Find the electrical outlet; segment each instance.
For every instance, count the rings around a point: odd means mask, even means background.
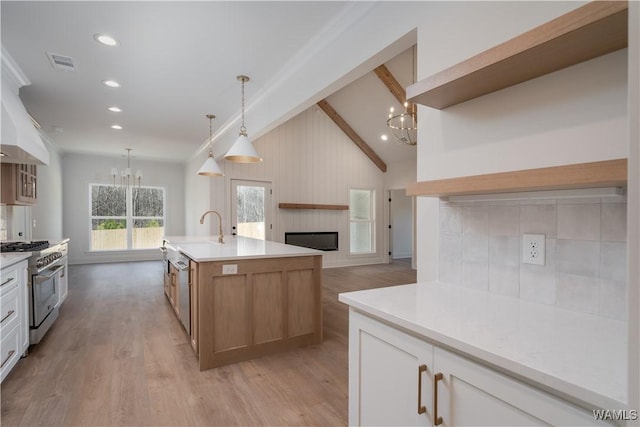
[[[541,265],[545,265],[545,234],[523,234],[522,243],[523,241],[522,250],[522,262],[526,264]]]

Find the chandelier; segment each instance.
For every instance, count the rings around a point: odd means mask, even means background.
[[[391,106],[387,122],[387,125],[390,129],[397,143],[414,146],[417,142],[417,127],[415,109],[415,104],[411,104],[411,108],[409,108],[409,103],[405,101],[404,105],[405,111],[399,114],[394,114],[394,108]]]
[[[116,167],[111,168],[111,173],[113,180],[113,185],[116,186],[116,180],[119,176],[119,186],[129,188],[130,185],[136,186],[136,182],[139,189],[143,175],[141,170],[137,170],[134,175],[130,166],[130,153],[132,150],[132,148],[126,148],[127,152],[127,166],[125,170],[119,171]]]

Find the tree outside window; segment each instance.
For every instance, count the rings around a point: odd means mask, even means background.
[[[137,187],[129,188],[110,185],[90,184],[91,228],[91,243],[90,250],[94,251],[113,250],[140,249],[160,247],[164,232],[164,212],[165,190],[159,187]]]

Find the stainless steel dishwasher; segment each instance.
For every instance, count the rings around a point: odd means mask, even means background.
[[[179,306],[179,316],[182,323],[188,334],[191,334],[190,321],[190,300],[189,277],[189,259],[181,254],[179,254],[176,258],[170,261],[178,271],[177,282],[178,280]]]

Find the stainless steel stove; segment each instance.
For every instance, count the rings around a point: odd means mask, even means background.
[[[25,252],[31,252],[28,262],[29,299],[30,305],[29,315],[30,321],[30,344],[38,344],[58,316],[58,307],[60,299],[60,282],[66,273],[67,261],[67,243],[51,244],[47,241],[34,241],[32,242],[8,242],[0,245],[0,249],[3,253],[10,252],[18,253]]]

